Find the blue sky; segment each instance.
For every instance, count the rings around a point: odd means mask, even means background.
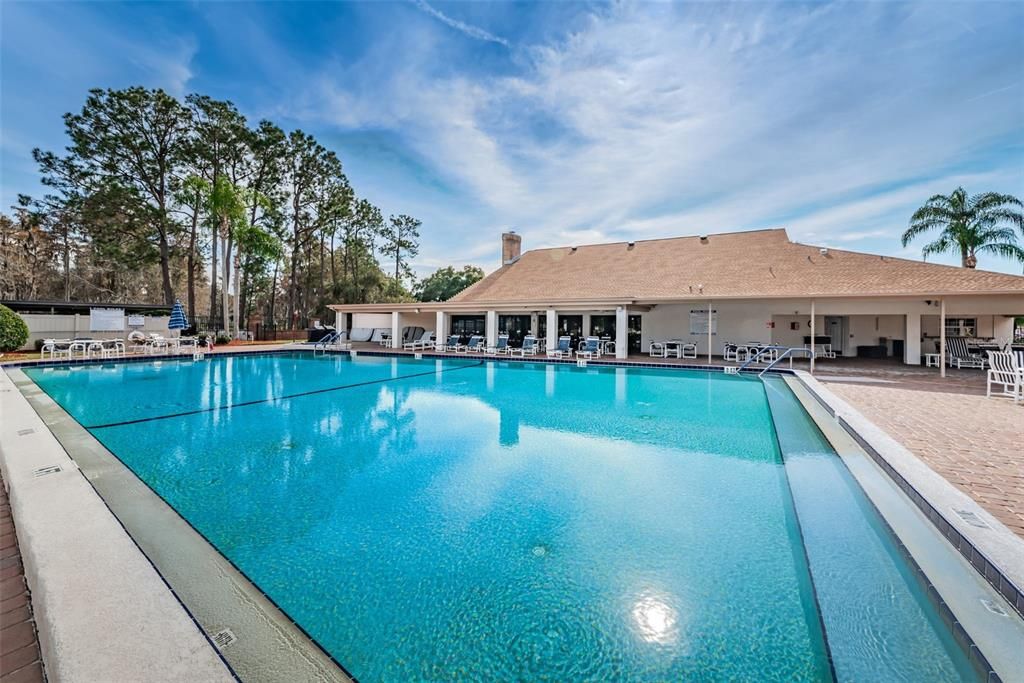
[[[366,3],[111,3],[1,2],[0,7],[0,138],[3,207],[11,205],[19,192],[40,192],[30,149],[64,147],[62,113],[79,110],[90,87],[159,86],[176,95],[199,92],[234,101],[252,122],[268,117],[287,129],[303,128],[339,153],[356,191],[390,213],[409,213],[423,220],[419,273],[450,263],[497,267],[500,231],[512,228],[523,234],[525,248],[784,226],[796,241],[919,259],[920,244],[902,249],[898,240],[914,208],[935,192],[996,190],[1024,197],[1024,2],[591,4],[587,3],[455,3],[416,1]],[[1020,266],[986,255],[980,266],[1019,273]]]

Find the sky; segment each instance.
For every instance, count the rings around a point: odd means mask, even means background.
[[[512,229],[523,235],[523,249],[785,226],[797,242],[918,259],[924,240],[903,248],[899,240],[914,210],[934,193],[1000,191],[1024,198],[1024,2],[669,3],[460,3],[428,1],[344,3],[140,2],[3,2],[0,6],[0,197],[5,211],[20,193],[41,193],[31,149],[61,150],[66,144],[61,115],[80,110],[90,87],[158,86],[177,96],[198,92],[234,102],[252,123],[266,117],[288,130],[302,128],[339,154],[357,194],[374,202],[387,214],[408,213],[422,220],[420,254],[412,263],[421,276],[445,265],[499,266],[501,231]],[[979,267],[1019,274],[1021,265],[983,255]],[[958,257],[931,259],[958,265]]]

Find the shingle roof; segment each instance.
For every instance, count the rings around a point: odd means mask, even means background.
[[[1024,277],[993,272],[933,264],[829,248],[823,255],[818,247],[791,242],[784,228],[710,235],[705,239],[696,236],[533,250],[525,252],[515,263],[503,266],[451,300],[464,303],[613,298],[638,300],[666,300],[702,296],[735,298],[833,296],[877,296],[1024,293]]]

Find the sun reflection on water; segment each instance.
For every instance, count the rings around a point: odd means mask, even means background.
[[[679,634],[678,613],[664,597],[648,594],[643,596],[633,606],[631,613],[633,625],[642,639],[648,642],[662,644],[670,644],[676,642]]]

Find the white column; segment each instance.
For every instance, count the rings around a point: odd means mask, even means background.
[[[910,365],[920,365],[921,335],[921,317],[920,313],[907,313],[906,316],[904,349],[904,363]]]
[[[443,311],[437,311],[435,315],[436,319],[435,326],[435,341],[442,344],[447,342],[448,330],[446,313]]]
[[[815,309],[815,301],[811,299],[811,314],[810,312],[811,319],[810,336],[811,340],[810,351],[810,373],[813,374],[815,366],[815,340],[816,332]]]
[[[628,356],[628,318],[626,306],[620,306],[616,308],[616,318],[615,355],[617,359],[626,359]]]
[[[397,311],[392,311],[392,327],[391,342],[392,348],[398,349],[402,348],[402,339],[401,335],[402,331],[401,322],[401,314]]]
[[[546,316],[547,320],[546,325],[546,349],[549,351],[557,347],[557,338],[558,334],[557,325],[558,320],[556,310],[549,308],[546,312]]]
[[[539,329],[539,314],[536,312],[532,312],[530,318],[530,334],[536,337]]]
[[[336,332],[347,332],[347,314],[342,311],[335,311],[335,328]]]
[[[940,299],[940,314],[939,327],[940,339],[939,352],[940,356],[939,363],[941,377],[946,377],[946,314],[945,299]]]
[[[486,347],[493,348],[496,346],[498,325],[497,312],[493,310],[488,310],[486,314],[485,333],[486,331]]]
[[[591,334],[591,313],[584,313],[582,316],[582,328],[581,332],[584,339]]]
[[[707,330],[708,358],[708,364],[710,365],[712,361],[713,345],[712,327],[713,311],[712,303],[709,299],[707,303]]]

